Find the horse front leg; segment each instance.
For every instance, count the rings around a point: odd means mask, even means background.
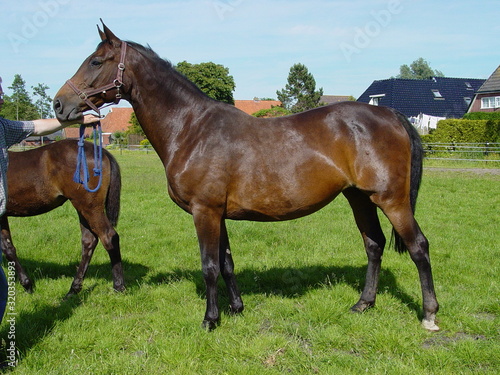
[[[28,293],[32,293],[34,286],[33,281],[29,277],[20,263],[18,258],[16,249],[12,241],[9,224],[8,221],[7,216],[3,216],[1,219],[0,227],[1,225],[1,244],[2,250],[6,257],[9,262],[13,262],[14,264],[18,280],[23,287]]]
[[[243,312],[244,307],[243,302],[241,298],[241,294],[237,285],[234,273],[234,263],[232,257],[226,225],[224,219],[221,222],[221,227],[219,251],[219,258],[222,275],[227,287],[230,301],[230,311],[234,314]]]
[[[203,275],[206,287],[206,311],[202,325],[205,329],[212,330],[218,325],[220,319],[218,301],[217,281],[220,273],[219,250],[220,237],[222,214],[204,207],[193,210],[193,216],[199,243]]]

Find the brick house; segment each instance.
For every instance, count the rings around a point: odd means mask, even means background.
[[[476,92],[473,100],[469,108],[468,112],[494,112],[500,110],[500,65],[492,74],[482,85]]]

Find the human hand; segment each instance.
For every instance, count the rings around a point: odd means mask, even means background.
[[[87,115],[83,115],[82,121],[80,123],[84,125],[92,125],[97,122],[101,120],[101,117],[97,116],[93,114],[85,114]]]

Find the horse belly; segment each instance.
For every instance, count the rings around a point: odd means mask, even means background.
[[[290,184],[284,184],[279,181],[273,184],[263,185],[255,184],[231,193],[228,196],[226,215],[228,219],[241,220],[266,221],[278,221],[294,219],[308,215],[320,209],[333,200],[344,189],[344,182],[340,180],[336,181],[333,179],[322,179],[314,180],[308,179],[300,183]]]

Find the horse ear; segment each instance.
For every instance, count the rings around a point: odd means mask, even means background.
[[[101,38],[102,40],[106,40],[111,44],[117,43],[118,45],[121,44],[121,40],[113,34],[109,28],[107,27],[101,19],[101,24],[102,22],[104,32],[99,34],[101,34]]]
[[[97,26],[98,30],[101,40],[102,41],[106,40],[106,36],[102,30],[100,28],[98,24]]]

